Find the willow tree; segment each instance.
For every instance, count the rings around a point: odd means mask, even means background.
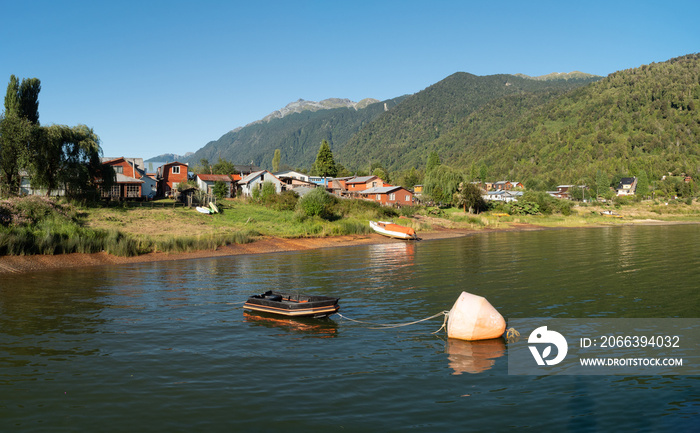
[[[464,176],[458,171],[446,165],[438,165],[426,173],[424,181],[424,193],[432,198],[436,202],[448,203],[452,202],[454,193],[458,190],[459,186],[464,180]]]

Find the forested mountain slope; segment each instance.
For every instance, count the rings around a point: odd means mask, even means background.
[[[593,179],[599,170],[611,175],[618,174],[635,175],[644,170],[650,178],[657,178],[669,172],[697,174],[700,169],[700,56],[694,54],[614,73],[595,83],[558,96],[543,104],[536,103],[530,98],[511,97],[488,104],[465,119],[447,135],[431,142],[428,148],[439,152],[445,162],[458,167],[486,164],[492,177],[555,183],[575,183]]]
[[[398,104],[405,97],[399,97],[385,101],[366,105],[361,102],[354,107],[322,109],[316,111],[306,110],[286,115],[280,118],[272,118],[268,121],[260,121],[229,132],[217,140],[209,143],[187,158],[187,162],[198,163],[202,158],[214,163],[220,158],[240,164],[251,163],[267,169],[271,168],[275,149],[281,149],[281,165],[296,168],[310,168],[314,161],[322,140],[328,140],[334,149],[341,146],[363,127],[385,112]]]
[[[509,75],[478,76],[460,72],[452,75],[420,92],[410,96],[394,109],[386,113],[364,128],[344,145],[334,148],[334,152],[342,163],[349,167],[366,167],[375,162],[379,162],[386,168],[392,170],[400,170],[424,165],[431,143],[462,123],[470,114],[492,101],[508,96],[533,94],[543,92],[550,96],[553,92],[570,90],[593,82],[601,77],[572,78],[567,80],[538,80]]]

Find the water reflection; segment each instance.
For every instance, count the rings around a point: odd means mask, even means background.
[[[320,319],[302,318],[293,318],[276,316],[267,314],[244,311],[244,321],[254,325],[263,326],[269,328],[274,328],[311,337],[322,338],[331,338],[337,336],[337,323],[329,318]]]
[[[495,359],[501,357],[505,354],[505,342],[503,338],[478,341],[468,341],[449,338],[445,347],[448,354],[449,367],[454,371],[453,375],[459,375],[463,373],[468,373],[472,374],[481,373],[490,369],[495,365]]]

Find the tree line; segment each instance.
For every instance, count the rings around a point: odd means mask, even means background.
[[[4,100],[4,110],[0,116],[0,196],[15,196],[20,194],[21,178],[25,173],[34,189],[45,189],[47,196],[61,188],[65,188],[65,194],[72,198],[94,196],[100,185],[109,187],[114,180],[115,175],[112,169],[101,164],[100,157],[102,152],[99,138],[93,129],[81,124],[71,127],[64,125],[41,126],[39,120],[39,94],[42,86],[39,78],[25,78],[20,81],[15,75],[11,75]]]

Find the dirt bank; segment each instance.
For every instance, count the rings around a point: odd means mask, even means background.
[[[133,257],[118,257],[106,253],[88,254],[80,254],[17,256],[0,256],[0,274],[15,274],[54,269],[120,264],[165,261],[214,257],[248,254],[256,254],[307,250],[312,249],[400,242],[404,241],[387,238],[376,234],[363,235],[341,236],[318,238],[305,238],[289,239],[269,237],[260,238],[254,242],[246,244],[221,247],[215,250],[207,250],[184,253],[171,254],[165,253],[151,253]],[[421,233],[422,239],[427,240],[464,236],[475,231],[471,230],[439,230],[433,232]]]

